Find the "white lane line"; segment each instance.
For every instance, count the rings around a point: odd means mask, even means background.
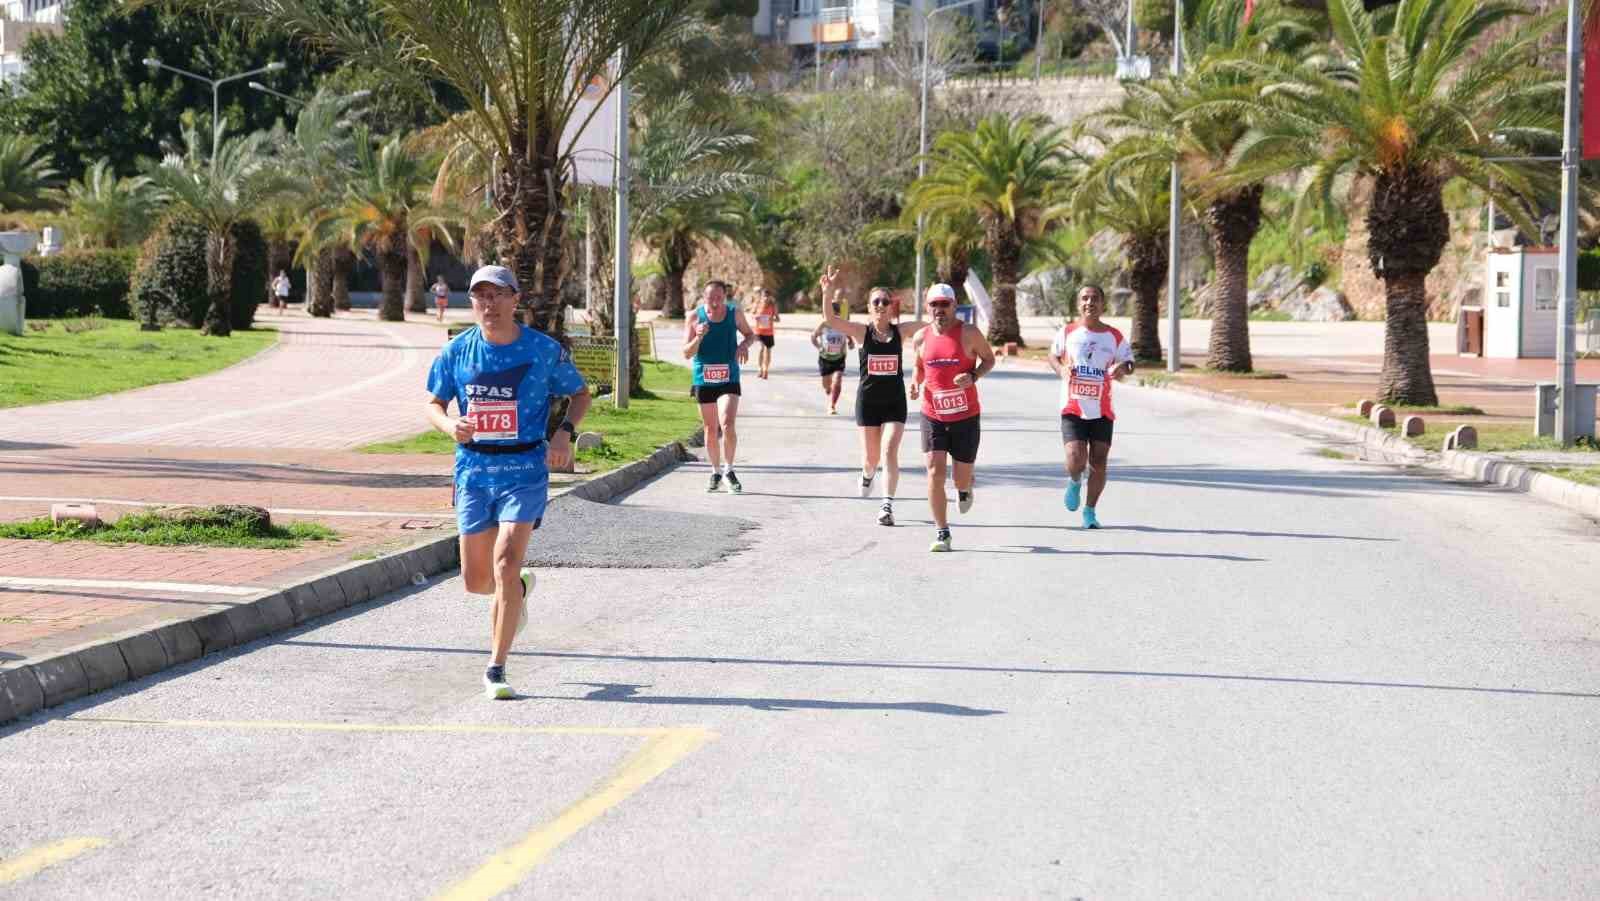
[[[380,518],[449,519],[455,517],[453,512],[361,511],[290,508],[267,508],[269,513],[289,515],[311,515],[333,517]],[[112,506],[148,507],[178,507],[195,505],[111,499],[27,496],[0,496],[0,502],[78,503]]]
[[[0,576],[0,588],[70,588],[107,589],[194,594],[210,594],[240,597],[263,593],[269,589],[262,587],[245,587],[197,583],[79,579],[26,578],[21,577]]]
[[[153,436],[181,429],[193,428],[213,423],[258,415],[296,407],[321,404],[331,399],[358,392],[408,374],[417,350],[393,329],[383,328],[383,332],[396,341],[403,352],[403,359],[399,365],[387,371],[355,383],[307,397],[300,397],[272,404],[210,415],[121,434],[101,439],[96,443],[119,444],[135,443]]]

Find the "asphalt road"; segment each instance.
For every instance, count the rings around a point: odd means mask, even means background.
[[[631,495],[627,520],[672,535],[699,568],[553,568],[541,570],[535,620],[509,666],[519,701],[481,699],[487,609],[452,577],[321,624],[46,712],[0,733],[0,897],[311,897],[700,897],[1579,897],[1600,894],[1600,603],[1595,524],[1523,497],[1316,454],[1328,443],[1172,393],[1125,389],[1101,532],[1083,532],[1064,510],[1052,380],[1010,368],[983,382],[984,437],[975,510],[954,518],[955,554],[932,556],[914,428],[895,529],[874,524],[877,502],[854,497],[858,437],[848,416],[826,417],[806,347],[785,334],[777,378],[749,385],[741,427],[743,496],[705,494],[706,466],[689,463]],[[625,559],[631,544],[620,528],[593,540]]]

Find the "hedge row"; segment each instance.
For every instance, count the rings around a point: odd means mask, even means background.
[[[128,249],[78,251],[21,261],[28,318],[51,318],[98,315],[113,318],[130,318],[130,284],[137,260],[138,250]]]

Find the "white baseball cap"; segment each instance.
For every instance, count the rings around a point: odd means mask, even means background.
[[[516,291],[521,291],[513,271],[505,267],[496,265],[490,265],[482,267],[475,271],[469,282],[468,290],[481,283],[489,283]]]
[[[926,299],[931,299],[938,298],[951,300],[953,302],[957,300],[957,296],[953,287],[945,283],[936,283],[931,285],[926,292]]]

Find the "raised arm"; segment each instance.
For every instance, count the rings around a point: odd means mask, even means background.
[[[836,310],[837,301],[843,299],[843,291],[835,291],[833,302],[824,302],[824,325],[846,335],[853,342],[864,341],[867,325],[860,323],[856,323],[838,316]]]

